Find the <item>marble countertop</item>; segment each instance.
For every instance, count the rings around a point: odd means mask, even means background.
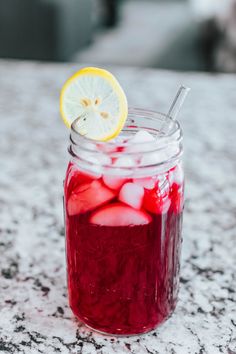
[[[116,338],[103,336],[91,332],[75,320],[68,306],[66,285],[62,199],[62,183],[66,166],[68,133],[60,119],[58,111],[58,97],[60,88],[69,75],[80,68],[80,64],[43,64],[27,62],[0,61],[0,281],[0,352],[7,353],[124,354],[199,354],[236,353],[236,153],[236,75],[215,75],[167,72],[154,70],[116,67],[110,68],[118,77],[127,93],[130,105],[166,111],[178,85],[182,82],[192,87],[192,91],[180,117],[183,126],[185,138],[186,198],[183,235],[184,239],[182,257],[181,286],[177,308],[173,316],[157,330],[142,336]]]

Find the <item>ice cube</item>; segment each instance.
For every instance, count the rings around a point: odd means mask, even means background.
[[[73,191],[68,201],[67,209],[69,215],[76,215],[81,213],[85,213],[105,204],[114,198],[116,194],[114,192],[102,185],[101,181],[94,180],[93,182],[80,185]]]
[[[101,165],[109,165],[107,166],[111,165],[111,161],[110,157],[104,154],[98,154],[96,157],[96,159],[99,163]]]
[[[129,138],[129,144],[126,149],[127,152],[141,152],[150,150],[150,144],[155,144],[156,140],[151,134],[146,131],[142,130],[141,130],[135,134],[130,140]],[[143,143],[147,143],[148,144],[143,144]]]
[[[111,165],[111,160],[107,155],[103,154],[92,155],[88,153],[84,152],[83,151],[80,155],[80,156],[84,161],[85,162],[79,161],[79,166],[82,168],[86,167],[98,178],[100,178],[102,176],[103,166],[106,165]],[[89,164],[89,167],[86,166],[86,162],[90,163]]]
[[[135,163],[134,159],[130,158],[132,157],[127,156],[124,156],[117,158],[114,163],[114,166],[119,167],[135,167],[136,163]]]
[[[139,131],[128,141],[133,143],[137,144],[135,143],[153,142],[156,140],[150,133],[144,130],[141,130]]]
[[[123,226],[138,225],[142,225],[149,224],[152,220],[151,216],[147,212],[139,210],[134,209],[121,203],[113,203],[115,204],[108,205],[97,210],[93,212],[90,218],[90,223],[103,226]]]
[[[141,157],[140,165],[143,166],[149,166],[157,164],[162,162],[166,160],[167,159],[167,155],[166,155],[165,151],[157,151],[152,153],[143,155],[142,159]]]
[[[112,167],[116,167],[115,169],[111,170],[111,175],[114,175],[114,170],[117,177],[118,174],[120,177],[123,176],[128,176],[132,175],[133,171],[133,168],[137,166],[137,163],[131,157],[127,156],[121,156],[121,157],[114,159],[113,162]]]
[[[132,207],[136,209],[140,209],[142,204],[144,193],[144,188],[134,183],[129,182],[129,183],[124,184],[120,191],[119,196],[119,200]]]
[[[143,187],[143,188],[148,189],[153,189],[155,187],[157,180],[157,178],[155,177],[145,177],[143,178],[135,178],[134,177],[133,182],[136,184]]]
[[[120,189],[123,184],[127,181],[127,179],[119,177],[114,176],[104,175],[103,177],[103,181],[106,186],[112,189],[116,190]]]

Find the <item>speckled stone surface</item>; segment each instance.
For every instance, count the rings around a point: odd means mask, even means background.
[[[44,64],[0,61],[0,283],[0,352],[9,353],[121,354],[125,353],[142,354],[199,354],[236,353],[236,172],[236,76],[214,76],[203,74],[186,74],[127,68],[110,68],[119,78],[127,93],[131,105],[165,111],[180,82],[192,87],[192,92],[181,114],[181,119],[185,136],[186,204],[184,221],[181,284],[178,306],[173,316],[161,328],[143,336],[117,338],[107,337],[91,332],[75,320],[68,306],[66,286],[62,197],[62,183],[66,166],[68,132],[59,118],[58,107],[58,96],[61,85],[72,72],[78,69],[80,65]]]

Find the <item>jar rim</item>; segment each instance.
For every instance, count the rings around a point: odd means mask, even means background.
[[[183,150],[182,141],[183,137],[182,130],[178,121],[173,119],[167,115],[156,111],[137,108],[129,108],[128,117],[125,125],[122,131],[123,142],[116,139],[107,142],[103,142],[89,139],[77,132],[75,126],[75,122],[73,122],[71,128],[69,152],[77,166],[84,170],[91,171],[99,169],[101,173],[114,175],[121,174],[143,176],[157,174],[168,169],[168,170],[176,165],[182,154]],[[121,157],[125,157],[132,158],[134,162],[140,154],[145,162],[128,167],[126,164],[117,166],[111,163],[106,162],[107,156],[112,161]],[[141,130],[145,130],[152,134],[157,138],[152,142],[140,142],[134,143],[130,137]],[[160,124],[160,132],[156,127]],[[127,140],[123,138],[127,133]],[[166,130],[164,132],[163,126]]]
[[[140,116],[142,114],[143,118],[156,119],[157,117],[162,119],[163,124],[169,125],[167,123],[174,124],[174,129],[170,130],[167,134],[158,135],[158,139],[163,139],[163,138],[167,139],[173,137],[179,130],[180,134],[180,138],[182,138],[182,132],[180,124],[178,120],[174,120],[167,114],[162,113],[158,111],[147,109],[134,107],[130,107],[128,111],[128,117],[132,115]],[[82,135],[76,130],[76,119],[71,126],[71,138],[73,139],[73,143],[80,145],[81,144],[86,145],[87,143],[90,147],[92,144],[101,146],[105,146],[104,145],[113,147],[117,145],[124,147],[130,146],[130,141],[124,142],[117,141],[114,139],[107,141],[92,140]],[[142,146],[146,145],[148,142],[138,142],[134,144]],[[127,123],[129,123],[128,118],[126,122],[124,128],[128,128]]]

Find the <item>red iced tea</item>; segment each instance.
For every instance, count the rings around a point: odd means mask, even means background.
[[[151,330],[170,316],[175,307],[177,298],[179,277],[183,197],[183,176],[181,164],[178,162],[168,170],[150,177],[115,177],[104,174],[90,175],[72,162],[68,167],[65,183],[65,209],[68,285],[70,306],[75,315],[87,325],[99,331],[114,334],[137,334]]]

